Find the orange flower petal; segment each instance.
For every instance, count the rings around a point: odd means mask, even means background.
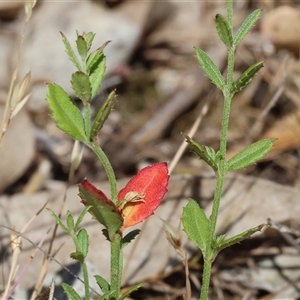
[[[167,187],[169,179],[168,171],[166,163],[161,162],[144,168],[135,176],[131,179],[123,189],[119,192],[118,196],[118,200],[121,201],[125,199],[127,194],[131,192],[136,192],[141,195],[143,195],[143,199],[140,201],[127,202],[122,210],[122,214],[124,218],[123,229],[134,225],[144,220],[148,217],[153,214],[154,210],[160,205],[162,200],[164,196],[167,191]]]

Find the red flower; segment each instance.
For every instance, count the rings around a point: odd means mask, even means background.
[[[119,203],[116,205],[110,200],[106,196],[103,192],[99,190],[86,180],[85,180],[79,185],[80,195],[85,205],[91,205],[93,206],[90,212],[92,213],[94,217],[110,231],[110,226],[118,227],[122,231],[126,228],[134,225],[144,220],[154,213],[155,209],[160,205],[164,196],[167,191],[167,187],[169,179],[167,164],[161,162],[144,168],[128,182],[126,186],[118,192],[118,199]],[[111,217],[107,217],[109,213]]]

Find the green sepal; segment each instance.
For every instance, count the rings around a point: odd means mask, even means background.
[[[233,171],[241,169],[251,165],[255,163],[259,160],[265,157],[267,154],[271,149],[276,139],[272,138],[268,139],[264,139],[259,141],[252,144],[235,155],[230,159],[228,160],[227,165],[227,171]]]
[[[110,291],[110,285],[103,277],[99,275],[95,275],[94,277],[96,280],[96,282],[104,294]]]
[[[138,229],[136,229],[132,231],[127,234],[126,235],[123,239],[122,237],[122,248],[123,248],[129,244],[140,232],[142,230]]]
[[[217,32],[220,38],[225,45],[229,48],[231,48],[233,45],[233,40],[232,31],[228,23],[228,22],[223,15],[219,14],[217,14],[215,18],[215,24]]]
[[[104,49],[108,42],[101,47],[95,51],[91,53],[87,59],[86,66],[90,81],[92,89],[92,97],[94,97],[98,91],[100,87],[103,80],[106,68],[106,58],[103,52]]]
[[[65,283],[62,283],[61,285],[64,291],[69,297],[72,300],[82,300],[82,299],[78,293],[77,293],[73,287]]]
[[[66,219],[67,223],[69,229],[72,230],[74,229],[74,218],[70,211],[68,210],[66,215]]]
[[[245,36],[251,29],[259,18],[261,13],[261,9],[257,9],[250,14],[242,24],[238,30],[233,42],[234,46],[238,45],[242,40]]]
[[[114,203],[106,197],[104,193],[98,189],[87,180],[85,178],[79,185],[79,195],[84,205],[91,205],[92,207],[89,211],[97,221],[103,225],[107,229],[108,233],[108,237],[111,242],[116,232],[118,232],[121,227],[123,223],[123,218],[121,213]]]
[[[226,240],[224,240],[224,237],[226,236],[223,235],[217,238],[214,243],[214,256],[215,256],[222,250],[235,244],[239,243],[244,240],[250,237],[255,233],[262,230],[263,227],[268,226],[265,224],[261,224],[253,228],[249,229]]]
[[[90,141],[95,142],[97,139],[97,137],[105,122],[108,118],[115,104],[116,100],[116,96],[115,91],[112,91],[108,96],[107,98],[101,107],[96,116],[91,129]]]
[[[68,54],[69,58],[74,65],[78,70],[82,71],[82,67],[78,59],[69,42],[65,36],[62,32],[60,32],[65,48],[66,53]]]
[[[58,128],[76,140],[83,141],[87,140],[85,133],[85,128],[83,116],[71,97],[58,85],[54,84],[47,84],[47,101],[50,109],[52,113],[52,117],[54,120]]]
[[[78,71],[74,73],[73,72],[71,81],[72,87],[77,97],[85,103],[90,101],[92,97],[92,89],[90,81],[88,75],[80,71]]]
[[[138,284],[134,286],[129,289],[123,294],[121,296],[119,299],[120,300],[124,300],[126,298],[133,292],[144,286],[143,284]]]
[[[216,154],[214,150],[214,149],[211,148],[206,146],[204,148],[195,141],[188,136],[184,134],[183,134],[186,139],[186,141],[188,144],[191,150],[201,159],[205,161],[208,165],[212,167],[214,171],[217,171],[218,169],[216,161]]]
[[[182,219],[183,229],[186,233],[189,239],[193,241],[199,248],[202,252],[204,257],[206,256],[206,244],[209,232],[210,221],[206,216],[204,211],[200,207],[198,203],[194,200],[190,200],[186,206],[183,209]]]
[[[82,61],[86,61],[85,60],[87,56],[88,50],[87,43],[83,36],[79,35],[77,37],[76,44],[78,52],[81,57]]]
[[[55,220],[56,222],[59,226],[65,233],[69,234],[70,232],[69,228],[64,225],[61,220],[54,212],[54,211],[49,208],[46,208],[50,213]]]
[[[231,93],[233,94],[240,91],[250,83],[254,77],[258,72],[264,65],[264,62],[259,62],[249,67],[233,84],[230,90]]]
[[[218,68],[212,60],[208,55],[208,54],[199,48],[195,47],[196,55],[201,67],[212,82],[221,90],[223,90],[226,84],[224,79]]]

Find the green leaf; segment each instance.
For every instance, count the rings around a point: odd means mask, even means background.
[[[84,179],[79,185],[79,195],[84,205],[91,205],[92,207],[89,211],[97,221],[103,225],[107,229],[110,241],[111,241],[116,232],[120,229],[123,224],[123,218],[120,211],[112,201],[107,198],[103,192],[99,190],[88,181]]]
[[[90,140],[94,142],[97,140],[97,137],[106,120],[107,120],[115,104],[116,100],[116,96],[115,91],[112,91],[109,95],[104,103],[98,112],[93,123],[91,130],[91,135]]]
[[[103,53],[103,50],[106,44],[94,52],[90,55],[91,59],[88,58],[87,65],[87,69],[89,72],[89,79],[91,84],[92,90],[92,97],[94,97],[98,91],[100,87],[103,80],[106,68],[106,58]]]
[[[108,300],[112,299],[109,297],[113,295],[116,293],[116,290],[111,290],[113,291],[109,291],[103,294],[98,300]]]
[[[138,284],[134,286],[129,289],[123,294],[121,296],[119,299],[120,300],[122,300],[126,298],[133,292],[144,286],[143,284]]]
[[[195,46],[196,55],[199,62],[202,68],[211,81],[221,90],[223,90],[225,86],[225,81],[218,68],[215,64],[207,54],[207,53],[200,49],[196,47]]]
[[[240,91],[250,83],[254,77],[258,72],[264,65],[264,62],[259,62],[249,67],[236,81],[232,86],[230,92],[233,94],[239,91]]]
[[[255,163],[259,160],[265,157],[267,154],[271,149],[276,139],[272,138],[270,139],[264,139],[254,143],[249,146],[238,153],[230,159],[228,160],[227,165],[227,171],[232,171],[241,169],[251,165]]]
[[[88,32],[88,33],[84,35],[85,41],[86,39],[87,47],[87,51],[89,51],[95,36],[95,34],[91,32]]]
[[[60,34],[61,32],[63,42],[65,46],[65,50],[67,53],[71,61],[75,66],[78,70],[82,70],[81,64],[80,63],[78,59],[69,42],[65,36],[61,31]]]
[[[70,233],[70,230],[64,225],[60,219],[54,212],[54,211],[48,208],[46,208],[50,213],[55,220],[58,225],[59,225],[62,230],[68,234]]]
[[[99,275],[96,275],[94,276],[98,285],[99,286],[103,293],[106,293],[110,291],[110,285],[103,277]]]
[[[123,238],[122,239],[122,248],[123,248],[129,244],[140,232],[142,230],[136,229],[130,232]]]
[[[74,73],[73,72],[71,81],[72,87],[77,97],[83,101],[84,102],[88,102],[91,100],[92,96],[92,89],[90,81],[88,75],[80,71],[78,71]]]
[[[235,37],[233,42],[234,46],[238,45],[254,25],[255,23],[259,18],[261,13],[261,9],[256,9],[258,10],[253,11],[242,24],[239,29]]]
[[[84,228],[80,230],[77,235],[77,238],[79,249],[76,249],[83,253],[84,257],[86,257],[88,253],[89,243],[89,237],[87,232]]]
[[[74,218],[70,211],[68,209],[66,216],[67,224],[69,229],[72,230],[74,229]]]
[[[210,221],[206,216],[204,212],[196,201],[190,200],[188,204],[184,207],[182,217],[182,221],[183,227],[189,239],[193,241],[202,251],[204,258],[206,254],[206,245],[209,232],[209,227]]]
[[[92,206],[89,206],[85,207],[83,211],[80,214],[78,218],[74,227],[74,232],[78,232],[77,231],[84,217],[89,210]]]
[[[84,262],[85,257],[83,253],[79,251],[75,251],[77,252],[72,252],[70,255],[71,258],[78,261],[81,264],[85,263]]]
[[[205,161],[208,165],[212,167],[214,171],[217,171],[218,169],[216,161],[216,156],[215,152],[212,148],[208,147],[206,147],[204,148],[195,141],[188,136],[184,134],[183,134],[191,150],[201,159]]]
[[[260,225],[245,231],[233,237],[226,240],[224,240],[224,236],[220,236],[223,238],[218,239],[214,248],[214,255],[216,256],[220,251],[224,249],[240,242],[248,238],[255,233],[259,231],[261,231],[264,226],[268,226],[266,224],[262,224]]]
[[[75,291],[73,287],[65,283],[62,283],[61,285],[65,293],[69,296],[71,300],[82,300],[78,293]]]
[[[47,100],[49,107],[52,112],[52,117],[56,123],[57,127],[67,134],[73,138],[80,141],[86,141],[84,121],[83,117],[80,111],[70,96],[59,86],[55,84],[47,84]]]
[[[78,36],[76,42],[78,52],[84,62],[87,56],[88,50],[87,43],[83,36],[79,35]]]
[[[217,32],[220,38],[225,45],[229,48],[231,48],[233,45],[233,40],[232,31],[225,17],[220,14],[217,14],[215,18],[215,24]]]

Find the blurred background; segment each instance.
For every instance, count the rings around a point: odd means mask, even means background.
[[[208,108],[194,138],[198,143],[218,149],[223,100],[221,94],[210,82],[199,67],[193,47],[199,47],[208,53],[222,72],[226,74],[227,50],[218,38],[214,25],[214,18],[217,13],[226,14],[226,1],[129,1],[123,0],[87,1],[38,1],[26,30],[24,44],[19,58],[18,53],[24,22],[23,2],[0,2],[0,115],[3,110],[13,71],[19,64],[20,79],[31,70],[30,98],[24,109],[11,123],[3,141],[0,154],[0,191],[8,196],[19,193],[28,195],[59,188],[67,181],[73,141],[56,127],[50,116],[45,97],[47,82],[57,83],[72,95],[70,78],[75,69],[65,53],[60,31],[74,44],[77,32],[96,32],[93,49],[100,47],[105,41],[111,41],[104,51],[107,57],[107,73],[100,92],[91,103],[94,116],[111,90],[116,89],[118,96],[115,108],[99,136],[100,145],[107,154],[119,179],[135,174],[142,166],[159,161],[171,161],[184,139],[181,133],[188,133],[197,117],[203,113],[203,107]],[[263,161],[239,173],[265,179],[299,190],[300,182],[300,161],[299,156],[300,134],[300,37],[300,2],[290,0],[265,0],[251,1],[244,0],[234,2],[234,27],[238,28],[252,10],[263,8],[262,17],[237,48],[234,75],[237,79],[249,66],[259,61],[265,61],[264,67],[246,89],[236,95],[233,101],[228,139],[228,157],[232,156],[247,145],[260,139],[273,137],[278,138],[272,151]],[[105,181],[106,176],[101,165],[93,153],[85,149],[82,162],[71,183],[76,184],[86,177],[91,181]],[[173,172],[178,175],[189,174],[197,176],[209,172],[208,167],[187,149]],[[146,296],[137,299],[153,299]]]

